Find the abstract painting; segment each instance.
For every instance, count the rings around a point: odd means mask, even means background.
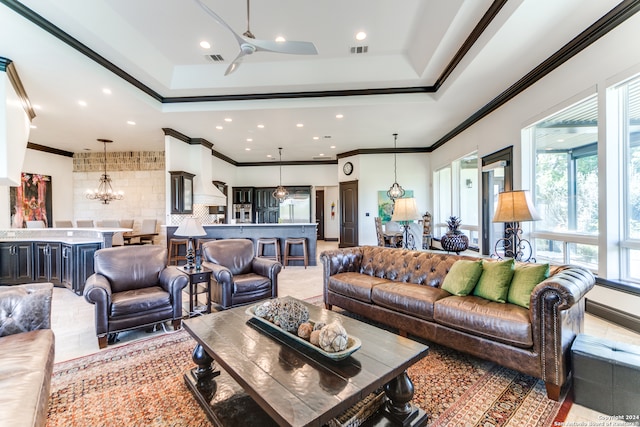
[[[26,221],[44,221],[46,227],[52,227],[52,199],[51,176],[23,172],[21,178],[21,186],[10,188],[10,194],[11,214],[12,220],[11,224],[12,228],[22,228],[26,227]]]

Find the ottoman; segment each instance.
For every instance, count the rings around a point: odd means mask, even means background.
[[[574,402],[605,414],[619,416],[640,414],[640,346],[622,343],[583,334],[579,334],[574,341],[571,349],[574,389]]]

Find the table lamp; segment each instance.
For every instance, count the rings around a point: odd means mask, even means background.
[[[536,261],[532,256],[532,247],[528,240],[521,238],[522,230],[518,224],[523,221],[535,221],[541,219],[532,202],[528,191],[522,190],[512,191],[499,193],[495,215],[492,221],[506,223],[505,233],[504,237],[498,240],[494,248],[494,255],[500,259],[503,259],[498,253],[498,248],[501,244],[504,249],[504,256],[512,258],[518,261]]]
[[[413,240],[413,235],[409,234],[409,223],[422,217],[418,211],[415,198],[400,198],[395,200],[394,204],[394,208],[391,220],[399,223],[404,227],[403,248],[408,249],[415,249],[415,243]]]
[[[188,238],[187,253],[186,255],[187,263],[184,267],[186,269],[194,269],[195,267],[194,260],[193,237],[206,236],[206,232],[196,218],[190,216],[183,221],[175,232],[174,235]]]

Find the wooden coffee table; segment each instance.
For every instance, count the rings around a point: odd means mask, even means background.
[[[362,347],[342,361],[333,361],[297,342],[286,334],[264,324],[246,313],[246,306],[184,320],[182,324],[198,343],[192,357],[197,366],[184,374],[185,382],[214,424],[219,426],[270,425],[293,426],[321,426],[361,401],[371,393],[384,387],[386,401],[380,410],[367,420],[367,425],[381,425],[422,426],[427,424],[427,413],[411,404],[414,388],[405,370],[428,353],[427,346],[357,320],[305,303],[309,309],[311,321],[329,323],[336,318],[340,318],[348,334],[361,339]]]

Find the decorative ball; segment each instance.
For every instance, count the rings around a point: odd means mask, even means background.
[[[281,300],[277,311],[277,315],[274,320],[274,323],[290,333],[297,333],[299,325],[309,320],[309,312],[306,306],[299,302],[294,300]]]
[[[311,332],[309,339],[310,343],[316,346],[319,346],[320,334],[320,330],[315,330]]]
[[[256,316],[263,318],[273,323],[278,313],[280,305],[280,301],[276,299],[277,300],[267,301],[260,305],[255,308],[254,312]]]
[[[319,345],[322,349],[328,352],[338,352],[346,349],[348,341],[348,337],[346,331],[339,321],[335,321],[323,327],[320,331]]]
[[[318,322],[314,324],[313,330],[320,330],[327,324],[324,322]]]
[[[312,330],[313,332],[313,327],[311,323],[306,322],[301,324],[298,328],[298,329],[297,333],[299,337],[305,339],[305,340],[309,340]]]

